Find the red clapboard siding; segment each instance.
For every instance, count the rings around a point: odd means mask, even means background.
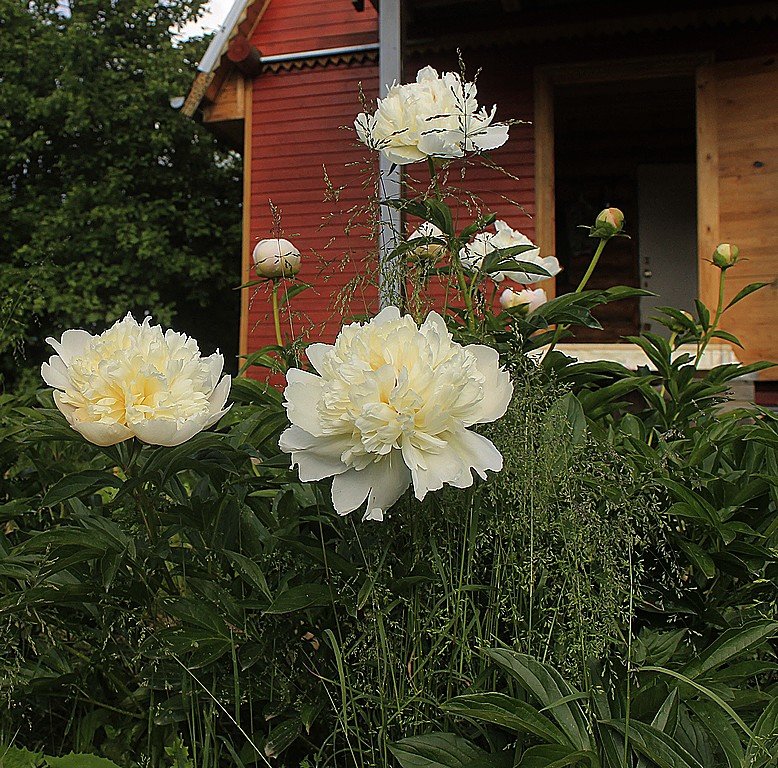
[[[376,12],[370,3],[366,2],[363,12],[357,12],[350,0],[272,0],[252,37],[252,42],[265,55],[271,55],[356,45],[376,42],[378,24]]]
[[[373,99],[377,91],[378,69],[375,63],[363,65],[341,65],[267,74],[256,80],[253,92],[250,219],[251,243],[274,235],[270,201],[280,212],[283,235],[294,242],[304,257],[299,279],[314,286],[294,298],[292,323],[286,314],[283,325],[286,338],[303,335],[314,340],[333,340],[343,320],[336,308],[336,297],[343,293],[342,288],[367,270],[375,273],[375,265],[367,266],[364,259],[372,246],[364,228],[345,234],[349,208],[365,204],[370,191],[363,188],[368,154],[348,128],[361,108],[358,93],[360,81],[367,97]],[[258,288],[250,301],[248,321],[248,353],[275,342],[268,291]],[[344,314],[362,315],[375,313],[377,302],[375,286],[355,289]],[[325,200],[324,164],[333,186],[341,190],[338,201]]]

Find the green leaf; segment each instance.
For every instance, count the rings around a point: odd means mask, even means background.
[[[748,285],[739,291],[736,295],[726,306],[724,310],[725,311],[749,295],[771,284],[768,282],[756,282]]]
[[[721,709],[713,702],[697,700],[690,700],[685,703],[706,729],[710,735],[719,745],[724,753],[730,768],[742,768],[744,754],[740,738],[729,720]]]
[[[308,584],[290,588],[277,596],[265,613],[270,614],[280,614],[289,613],[317,606],[324,606],[330,604],[332,599],[330,590],[326,585],[314,584]]]
[[[38,768],[43,765],[43,754],[40,752],[31,752],[25,749],[12,746],[0,745],[0,768]]]
[[[116,476],[108,472],[96,470],[86,470],[81,472],[64,477],[56,483],[48,490],[41,503],[44,507],[50,507],[76,496],[87,495],[107,487],[120,488],[123,482]]]
[[[52,757],[46,756],[46,762],[50,768],[120,768],[117,764],[108,759],[88,754],[79,754],[71,753],[62,757]]]
[[[592,752],[575,750],[569,747],[554,745],[545,745],[528,748],[524,753],[517,768],[563,768],[580,765],[585,762],[591,766],[599,766],[599,762],[596,754]]]
[[[642,755],[655,763],[660,768],[713,768],[702,766],[696,758],[692,755],[674,739],[659,729],[636,720],[630,720],[628,725],[622,720],[602,721],[602,724],[619,732],[624,736],[628,736],[630,745]]]
[[[268,736],[264,746],[264,752],[267,757],[272,758],[277,757],[295,741],[301,732],[302,728],[302,724],[300,720],[294,719],[290,719],[282,722],[273,728]]]
[[[390,750],[403,768],[492,768],[496,764],[489,754],[469,741],[452,733],[434,733],[411,737],[389,745]]]
[[[505,649],[490,649],[485,651],[486,655],[519,682],[522,687],[539,701],[542,706],[548,708],[552,716],[561,729],[570,745],[578,749],[591,750],[593,746],[586,719],[578,705],[573,703],[558,705],[561,700],[578,692],[571,688],[553,667],[543,664],[530,656]]]
[[[562,732],[546,717],[538,712],[536,708],[527,703],[504,694],[494,692],[458,696],[442,705],[444,711],[495,724],[515,732],[532,734],[551,743],[566,744],[567,740]]]
[[[672,677],[695,689],[713,701],[736,722],[746,734],[752,737],[753,735],[750,729],[734,710],[723,699],[710,689],[694,680],[684,675],[669,669],[658,667],[651,667],[647,666],[639,668],[638,672],[654,672]]]
[[[734,658],[759,645],[767,639],[778,634],[778,622],[766,620],[756,620],[740,627],[727,630],[713,643],[681,670],[685,676],[693,679],[702,676]]]
[[[252,560],[241,554],[235,552],[225,551],[225,554],[237,571],[251,584],[257,588],[266,596],[272,600],[272,595],[264,574],[259,566]]]
[[[580,402],[573,393],[569,392],[552,404],[544,417],[546,423],[553,426],[562,423],[566,424],[569,430],[570,438],[573,445],[579,445],[585,440],[586,432],[586,419]]]

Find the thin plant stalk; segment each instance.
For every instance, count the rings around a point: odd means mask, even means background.
[[[595,269],[606,244],[610,238],[601,238],[585,273],[574,292],[574,294],[580,294],[585,288]],[[567,324],[559,324],[556,329],[553,337],[545,356],[548,356],[554,349],[562,333],[570,326]]]
[[[720,269],[718,299],[717,306],[713,321],[709,326],[700,342],[698,346],[697,355],[695,365],[698,366],[705,350],[712,338],[714,333],[717,329],[719,322],[724,310],[724,303],[725,281],[726,269]]]
[[[277,345],[281,348],[284,344],[281,332],[279,303],[278,298],[279,281],[274,278],[271,292],[272,298],[272,304],[275,332]]]

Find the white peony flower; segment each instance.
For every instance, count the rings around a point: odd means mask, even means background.
[[[508,137],[508,126],[502,123],[492,124],[496,107],[489,112],[477,105],[475,83],[463,81],[458,73],[444,73],[441,77],[434,68],[428,66],[419,71],[415,83],[391,86],[385,98],[378,100],[378,107],[374,114],[362,113],[356,117],[355,126],[359,139],[372,149],[382,151],[393,164],[402,165],[433,157],[452,158],[462,156],[466,153],[494,149],[505,143]]]
[[[561,270],[558,260],[554,256],[541,258],[539,248],[533,244],[531,240],[522,233],[513,229],[505,221],[497,220],[495,224],[495,232],[482,232],[475,236],[473,240],[460,250],[459,257],[462,265],[471,270],[480,269],[486,256],[495,251],[518,246],[534,246],[531,250],[515,255],[514,260],[536,264],[549,273],[548,275],[529,272],[501,271],[490,273],[489,277],[496,282],[500,282],[507,277],[521,284],[527,284],[540,282],[558,274]]]
[[[59,342],[52,338],[46,340],[58,352],[42,365],[41,373],[45,382],[54,388],[54,401],[72,427],[92,443],[103,446],[115,444],[135,436],[146,443],[170,446],[181,444],[202,430],[216,423],[227,410],[224,406],[230,390],[230,376],[221,377],[224,360],[219,353],[203,358],[195,340],[171,330],[163,332],[160,326],[151,326],[149,317],[140,325],[129,314],[100,335],[94,336],[83,330],[66,330]]]
[[[428,242],[421,243],[408,253],[421,260],[427,260],[434,261],[441,257],[446,252],[446,238],[442,230],[432,223],[425,221],[409,236],[408,241],[411,242],[417,239],[424,238],[428,240]]]
[[[252,257],[257,271],[260,276],[267,278],[289,277],[295,275],[300,271],[301,259],[299,250],[288,240],[279,238],[272,238],[259,241],[253,251]]]
[[[499,299],[501,307],[506,310],[518,308],[527,314],[535,310],[547,302],[547,296],[545,290],[541,288],[533,289],[526,289],[516,292],[509,288],[503,291]]]
[[[292,466],[298,466],[301,481],[314,481],[333,475],[332,496],[336,511],[347,515],[368,500],[364,518],[381,520],[385,511],[395,503],[412,482],[418,499],[446,484],[462,488],[472,485],[473,469],[484,479],[487,470],[500,471],[503,457],[489,440],[467,428],[475,424],[493,421],[504,414],[512,396],[512,384],[494,349],[479,345],[462,346],[453,341],[442,317],[432,311],[420,328],[395,307],[388,307],[365,325],[354,323],[343,328],[334,344],[312,344],[307,353],[317,374],[291,368],[286,375],[285,406],[292,425],[281,435],[280,449],[292,455]]]

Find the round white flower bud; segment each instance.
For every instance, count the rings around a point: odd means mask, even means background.
[[[288,240],[279,238],[263,239],[255,246],[252,256],[257,273],[262,277],[270,279],[295,276],[299,271],[301,260],[299,250]]]
[[[425,221],[408,238],[409,242],[417,239],[424,238],[428,240],[428,242],[421,243],[413,249],[409,251],[409,255],[415,257],[420,260],[436,261],[443,256],[446,250],[446,239],[444,233],[435,225],[430,222]]]
[[[739,248],[735,245],[727,243],[721,243],[716,248],[713,254],[712,260],[714,264],[723,270],[727,269],[732,266],[738,261],[739,255]]]

